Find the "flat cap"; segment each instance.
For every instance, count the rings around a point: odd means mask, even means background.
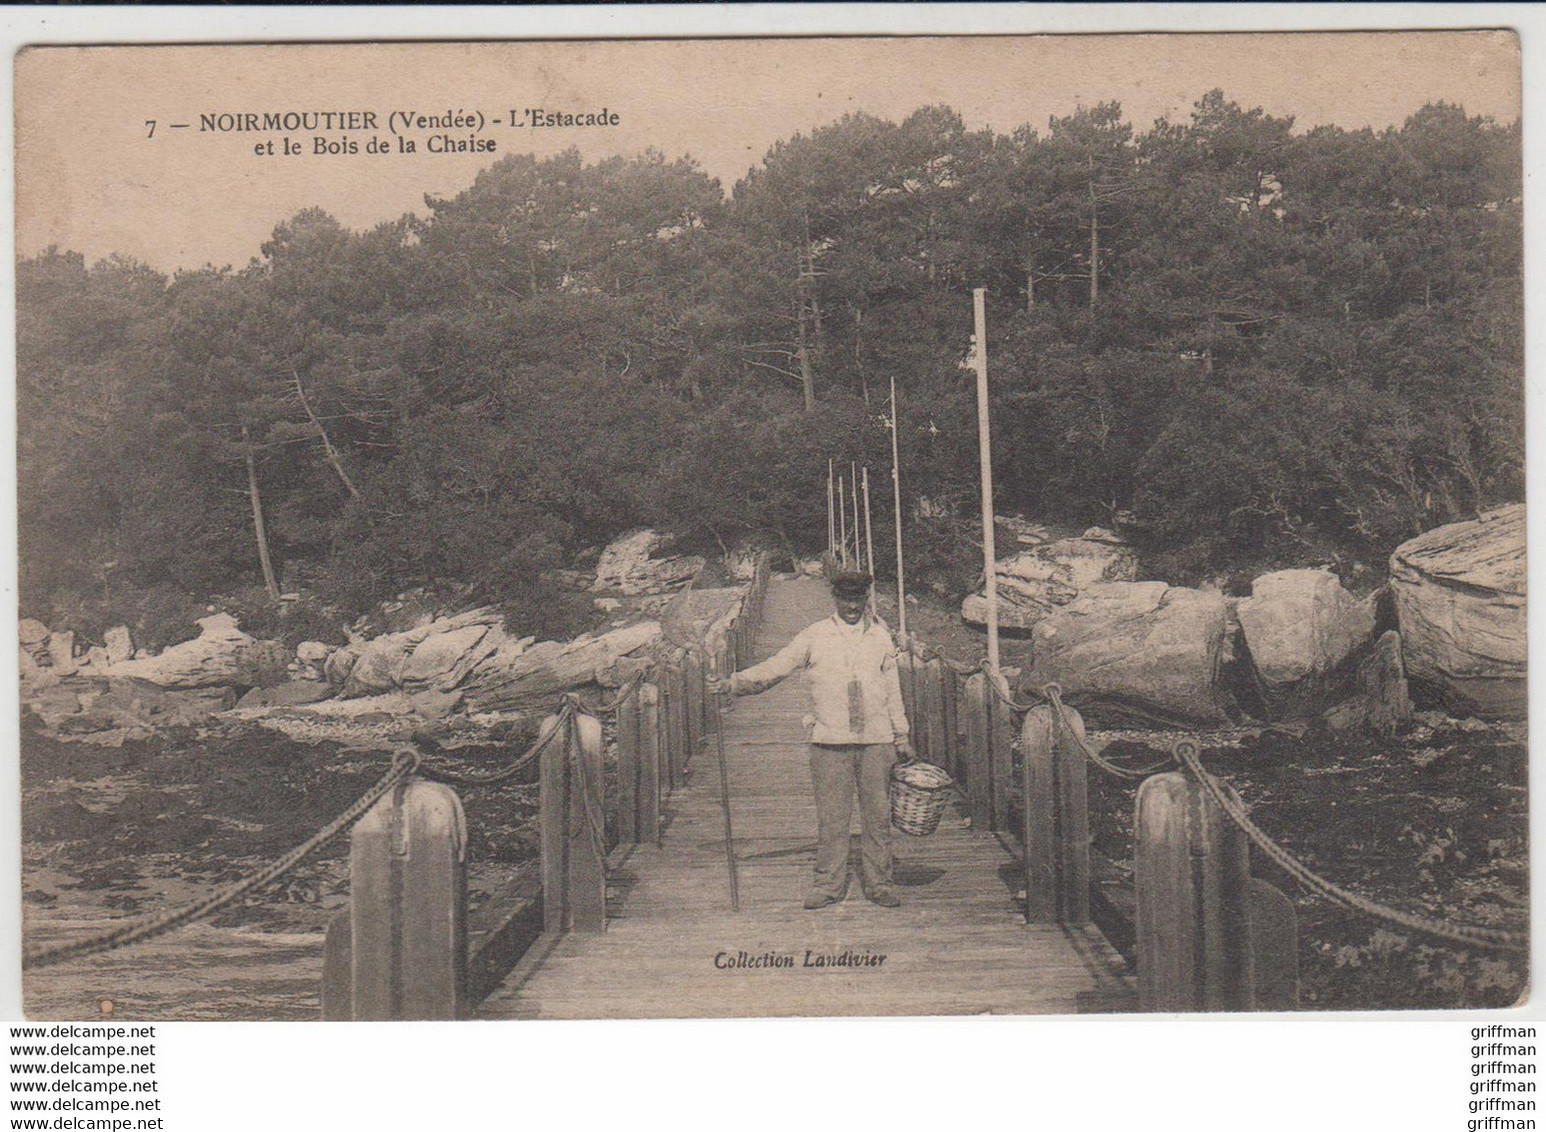
[[[840,569],[833,572],[830,579],[830,585],[834,595],[851,598],[859,598],[867,595],[871,586],[871,577],[866,573],[857,571]]]

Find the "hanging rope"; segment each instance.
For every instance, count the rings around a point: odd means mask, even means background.
[[[418,757],[410,752],[398,749],[388,772],[346,810],[316,834],[265,868],[199,901],[147,918],[126,923],[95,936],[31,953],[23,958],[22,969],[34,969],[97,953],[114,950],[149,939],[181,926],[204,918],[237,899],[283,876],[309,855],[327,844],[354,825],[375,803],[418,770]]]
[[[498,785],[512,780],[550,745],[553,739],[564,727],[568,717],[576,709],[566,701],[561,709],[558,724],[537,740],[527,751],[501,770],[484,774],[477,774],[451,771],[447,769],[421,764],[418,770],[421,776],[432,781],[454,786],[475,787]]]
[[[1251,820],[1243,805],[1221,788],[1218,781],[1202,767],[1195,742],[1184,740],[1174,745],[1175,758],[1195,780],[1201,784],[1215,803],[1261,852],[1308,890],[1338,906],[1374,919],[1397,929],[1452,943],[1486,949],[1516,952],[1528,951],[1529,938],[1527,933],[1476,925],[1455,924],[1402,912],[1351,892],[1320,876],[1274,841]]]

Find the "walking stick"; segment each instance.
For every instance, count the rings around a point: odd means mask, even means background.
[[[726,855],[732,912],[739,913],[738,871],[733,840],[732,821],[729,792],[729,782],[723,733],[723,717],[722,698],[724,693],[721,689],[714,697],[715,725],[719,768]],[[713,674],[717,681],[719,675],[718,659],[716,656],[712,665]]]

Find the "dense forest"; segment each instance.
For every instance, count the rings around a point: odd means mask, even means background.
[[[312,208],[281,222],[247,267],[160,272],[119,256],[93,263],[56,248],[17,265],[20,594],[23,614],[90,633],[126,621],[151,646],[181,638],[214,595],[262,611],[282,589],[349,613],[412,584],[457,582],[502,605],[523,632],[562,633],[578,602],[545,579],[624,529],[651,524],[709,549],[754,538],[802,552],[824,547],[827,456],[889,468],[886,387],[897,381],[908,548],[921,579],[956,597],[973,581],[977,446],[970,345],[972,287],[986,286],[998,509],[1053,522],[1117,524],[1141,547],[1146,572],[1178,582],[1270,565],[1380,566],[1402,538],[1523,493],[1520,131],[1439,103],[1386,130],[1302,129],[1211,91],[1182,123],[1162,119],[1138,133],[1112,102],[1007,135],[968,130],[950,108],[924,107],[899,124],[861,113],[780,143],[728,194],[689,159],[506,156],[462,193],[361,233]]]

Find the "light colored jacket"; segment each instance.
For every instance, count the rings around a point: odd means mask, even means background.
[[[835,614],[804,629],[773,657],[731,676],[730,691],[737,695],[754,694],[774,685],[801,669],[806,672],[812,703],[810,742],[822,744],[867,744],[896,742],[908,738],[909,730],[898,679],[896,650],[887,627],[865,615],[856,626],[848,626]]]

